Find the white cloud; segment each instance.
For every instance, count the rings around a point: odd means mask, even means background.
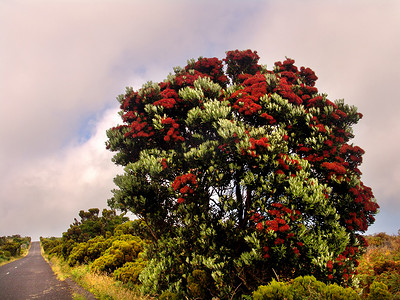
[[[106,200],[111,197],[111,191],[113,187],[113,179],[117,173],[121,174],[122,170],[111,162],[112,153],[105,149],[106,129],[113,127],[118,123],[117,109],[112,109],[105,112],[98,121],[95,131],[90,139],[83,144],[69,146],[61,153],[37,160],[26,167],[16,170],[1,186],[1,198],[6,212],[1,219],[0,228],[8,228],[7,224],[13,224],[13,229],[17,232],[37,238],[42,234],[58,236],[66,230],[81,209],[86,210],[93,207],[107,208]],[[20,216],[21,220],[15,220],[16,216]]]

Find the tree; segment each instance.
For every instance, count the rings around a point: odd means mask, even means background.
[[[97,236],[101,236],[106,237],[107,233],[112,234],[115,228],[119,225],[129,220],[130,219],[122,215],[117,215],[116,210],[111,210],[103,209],[101,218],[99,215],[99,208],[90,208],[87,212],[83,210],[79,211],[80,222],[75,218],[69,229],[63,233],[63,240],[71,240],[74,242],[85,242],[92,238]]]
[[[321,281],[350,285],[359,256],[366,245],[361,235],[373,221],[378,208],[370,188],[361,183],[359,167],[364,150],[348,142],[353,138],[352,127],[362,116],[354,106],[349,106],[342,100],[332,102],[314,86],[318,76],[309,68],[297,68],[291,58],[276,63],[272,71],[259,64],[257,51],[228,51],[224,61],[214,58],[202,58],[190,60],[185,68],[175,68],[165,81],[158,83],[149,82],[137,91],[127,87],[126,93],[118,97],[123,124],[108,130],[107,149],[117,152],[112,161],[125,167],[125,172],[114,179],[116,187],[108,204],[113,208],[131,211],[144,221],[152,234],[153,245],[148,254],[150,260],[146,270],[141,275],[144,291],[154,293],[168,289],[177,293],[190,294],[187,280],[195,270],[205,273],[210,283],[206,288],[208,296],[225,297],[247,293],[277,277],[287,279],[302,275],[312,275]]]

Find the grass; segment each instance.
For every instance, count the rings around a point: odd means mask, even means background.
[[[127,300],[149,300],[153,298],[142,296],[138,293],[127,288],[120,282],[116,281],[112,278],[104,274],[92,273],[89,265],[82,265],[71,267],[63,260],[55,256],[49,257],[42,252],[43,257],[49,262],[54,272],[59,280],[65,280],[66,278],[70,278],[86,290],[94,294],[97,299],[106,300],[104,299]],[[72,298],[78,300],[86,298],[79,293],[75,293]]]

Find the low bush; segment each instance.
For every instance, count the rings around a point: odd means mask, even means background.
[[[325,283],[318,281],[312,276],[300,276],[289,282],[278,282],[274,280],[265,286],[260,286],[253,294],[253,299],[256,300],[278,299],[299,300],[308,299],[312,300],[317,299],[336,299],[334,300],[361,299],[357,292],[350,288],[345,288],[335,284],[330,284],[326,285]]]
[[[147,262],[147,261],[140,257],[134,261],[130,262],[126,262],[123,266],[119,268],[114,271],[113,276],[115,279],[120,281],[126,284],[130,284],[134,285],[139,284],[139,280],[138,279],[139,275],[144,268]]]

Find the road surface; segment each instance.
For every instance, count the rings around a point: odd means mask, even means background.
[[[0,300],[4,300],[13,299],[17,300],[34,299],[43,299],[48,300],[52,299],[57,300],[72,299],[72,289],[66,281],[59,281],[56,277],[51,268],[41,255],[39,242],[33,242],[30,249],[29,254],[25,257],[16,261],[7,264],[0,267]]]

